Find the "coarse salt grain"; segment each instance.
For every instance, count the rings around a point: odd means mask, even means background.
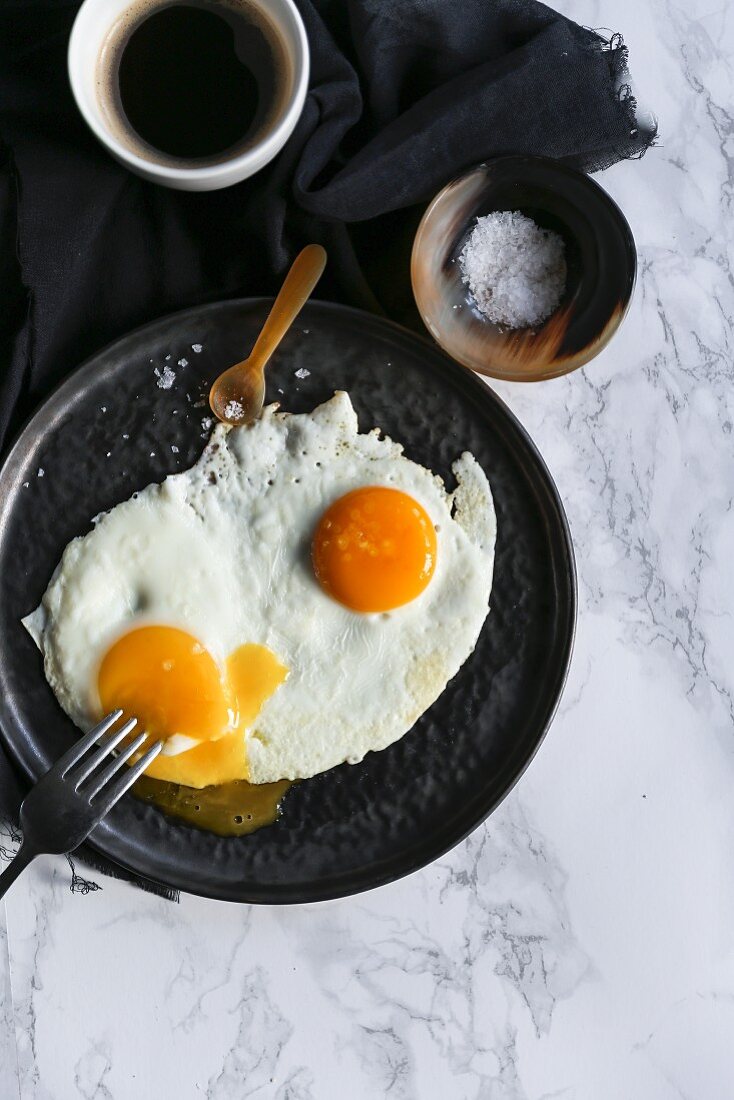
[[[188,366],[188,361],[185,357],[178,360],[178,366],[182,368],[184,368]]]
[[[296,377],[302,380],[310,376],[310,371],[302,367],[294,372]]]
[[[513,329],[535,326],[551,315],[558,306],[565,289],[567,275],[563,239],[555,232],[541,228],[530,218],[517,211],[502,211],[479,217],[460,255],[462,277],[481,311],[490,321]]]
[[[201,425],[202,433],[206,433],[211,429],[213,421],[211,417],[204,417],[201,421]]]
[[[241,402],[234,399],[232,399],[227,402],[224,409],[224,413],[227,418],[234,419],[242,417],[244,410]]]
[[[154,373],[157,379],[157,386],[162,389],[167,390],[171,388],[175,380],[176,375],[172,368],[166,365],[162,371],[156,367]]]
[[[192,351],[197,354],[201,353],[203,346],[199,343],[195,343],[191,345]]]

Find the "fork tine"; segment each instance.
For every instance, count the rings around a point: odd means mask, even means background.
[[[72,772],[67,776],[77,791],[81,784],[131,731],[137,723],[137,718],[131,718],[118,730],[113,733],[97,750],[94,754],[82,763]]]
[[[146,732],[142,732],[128,745],[123,748],[111,761],[106,767],[93,776],[89,782],[80,793],[92,800],[124,765],[131,756],[142,747],[148,736]]]
[[[86,735],[78,740],[57,762],[54,767],[59,770],[62,777],[66,774],[73,765],[78,762],[91,746],[123,715],[123,710],[116,710],[108,715]]]
[[[163,741],[158,741],[133,765],[127,769],[127,773],[122,775],[107,787],[98,801],[94,803],[95,808],[99,808],[102,815],[106,814],[143,773],[151,762],[157,757],[163,747]]]

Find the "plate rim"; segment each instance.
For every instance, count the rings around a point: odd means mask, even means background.
[[[363,328],[388,330],[405,345],[422,345],[444,372],[455,377],[463,387],[495,405],[519,438],[541,477],[541,482],[556,519],[563,553],[561,567],[568,587],[567,626],[563,643],[556,657],[556,674],[548,696],[549,702],[530,750],[511,768],[503,789],[494,799],[484,801],[470,824],[446,834],[445,841],[428,856],[411,859],[411,850],[406,853],[407,866],[384,873],[375,865],[366,872],[354,872],[349,888],[334,886],[334,875],[298,887],[270,884],[263,890],[268,896],[248,892],[247,884],[233,896],[232,891],[201,888],[179,880],[175,874],[169,878],[146,875],[134,863],[109,852],[106,845],[90,837],[83,845],[136,877],[200,897],[235,904],[281,905],[308,904],[351,897],[408,877],[437,861],[460,844],[495,812],[525,773],[544,742],[558,709],[568,677],[575,644],[578,613],[577,567],[570,528],[559,490],[539,449],[520,420],[486,380],[452,358],[439,344],[391,319],[333,301],[311,298],[306,306],[331,314],[353,316]],[[96,350],[58,382],[28,416],[0,455],[0,529],[3,523],[7,498],[8,471],[19,458],[36,417],[68,390],[76,393],[80,377],[92,372],[98,360],[129,341],[136,342],[165,323],[193,315],[207,316],[238,307],[249,310],[273,304],[273,296],[257,296],[220,299],[167,313],[133,329]],[[4,693],[0,693],[0,741],[5,752],[24,778],[33,782],[37,779],[4,731],[10,719]],[[105,832],[105,820],[95,831]]]

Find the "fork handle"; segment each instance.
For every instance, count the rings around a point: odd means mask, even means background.
[[[0,898],[2,898],[14,882],[26,868],[40,853],[31,847],[27,842],[23,841],[15,856],[9,865],[0,875]]]

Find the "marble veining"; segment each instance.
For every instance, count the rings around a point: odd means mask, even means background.
[[[564,0],[561,9],[584,24],[622,30],[629,45],[637,95],[659,116],[660,142],[640,163],[621,164],[598,177],[629,217],[639,248],[639,280],[629,317],[609,347],[580,373],[538,386],[496,386],[539,444],[564,497],[577,551],[580,597],[578,640],[567,690],[550,734],[521,782],[486,825],[432,866],[385,889],[342,902],[288,909],[236,908],[185,896],[177,906],[113,880],[92,876],[99,890],[73,892],[65,860],[41,859],[0,906],[0,1100],[137,1100],[141,1097],[292,1100],[553,1100],[730,1100],[734,1093],[734,852],[733,603],[734,243],[734,6],[670,0]]]
[[[0,901],[0,1096],[15,1100],[19,1097],[19,1082],[14,1029],[15,1025],[10,976],[10,964],[7,933],[7,924],[4,904]]]

